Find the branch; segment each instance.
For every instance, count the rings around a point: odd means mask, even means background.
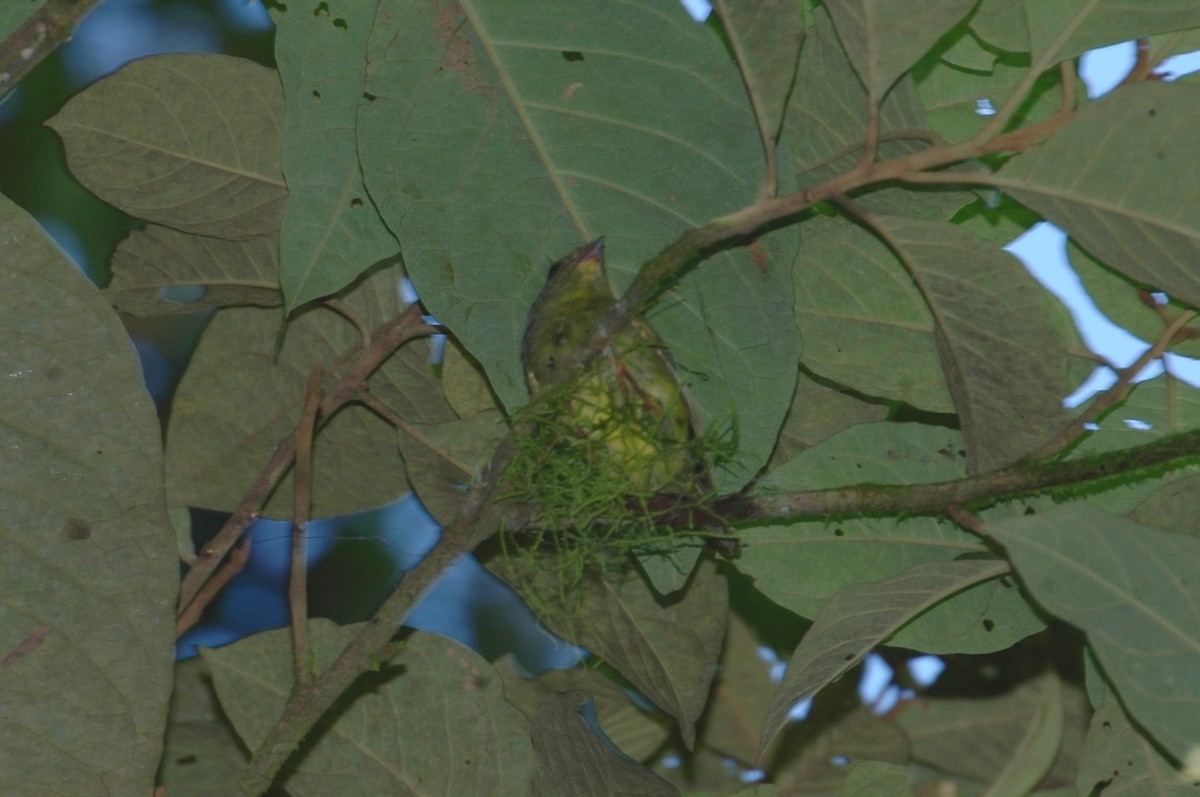
[[[1078,460],[1048,463],[1021,462],[995,472],[948,482],[913,485],[887,485],[867,484],[786,494],[735,497],[725,503],[717,501],[717,510],[730,522],[775,520],[813,517],[900,513],[918,515],[947,515],[957,507],[991,505],[1000,501],[1043,493],[1058,487],[1090,485],[1098,489],[1106,483],[1116,480],[1130,480],[1142,473],[1145,478],[1200,462],[1200,429],[1142,445]]]
[[[70,40],[75,28],[82,20],[102,0],[48,0],[45,4],[12,34],[0,44],[0,100],[13,90],[18,82],[60,45]]]
[[[500,445],[467,496],[457,520],[443,529],[440,541],[404,578],[398,587],[328,669],[307,687],[296,686],[281,716],[257,750],[235,789],[234,797],[257,797],[269,788],[276,775],[310,730],[346,689],[375,663],[389,660],[394,654],[393,637],[416,605],[449,566],[492,534],[499,525],[497,513],[489,513],[489,500],[513,456],[515,448],[511,433]]]
[[[1068,447],[1085,432],[1084,425],[1094,420],[1110,407],[1124,399],[1132,386],[1134,380],[1146,366],[1163,356],[1170,345],[1176,341],[1176,336],[1197,314],[1193,311],[1186,311],[1168,325],[1157,341],[1144,352],[1135,362],[1125,369],[1116,369],[1118,380],[1093,400],[1085,411],[1058,435],[1030,454],[1029,458],[1036,461],[1050,458]]]
[[[289,604],[293,641],[294,676],[297,687],[307,686],[313,679],[313,666],[309,649],[308,630],[306,537],[310,513],[313,476],[312,471],[312,450],[321,395],[320,390],[323,368],[317,365],[311,373],[307,387],[305,404],[300,425],[296,433],[297,441],[290,577],[289,582]]]
[[[271,458],[241,503],[221,530],[202,550],[182,581],[178,606],[180,615],[186,611],[219,563],[254,519],[294,461],[299,435],[298,429],[279,442]],[[344,405],[356,399],[369,376],[400,346],[414,338],[435,334],[438,330],[422,322],[420,307],[412,305],[402,313],[380,327],[371,343],[358,357],[321,401],[319,411],[321,426]]]
[[[332,666],[306,687],[296,686],[282,714],[252,758],[234,794],[251,797],[264,793],[303,738],[335,701],[372,664],[392,658],[397,629],[446,567],[490,536],[499,525],[500,511],[488,503],[515,450],[513,434],[508,434],[468,494],[457,520],[443,530],[442,539],[403,581]],[[566,370],[583,368],[608,345],[612,338],[688,268],[722,248],[821,202],[859,188],[939,168],[994,151],[994,134],[952,144],[937,144],[923,151],[877,163],[870,156],[879,139],[878,130],[862,146],[868,154],[854,169],[819,185],[786,197],[765,197],[749,207],[688,231],[643,265],[632,285],[606,314],[590,337],[562,363]],[[868,511],[905,511],[915,505],[928,506],[930,512],[942,514],[949,505],[971,503],[972,489],[980,496],[1009,491],[1027,492],[1039,480],[1056,483],[1054,474],[1033,469],[1011,473],[1003,472],[943,485],[922,485],[915,487],[856,487],[791,496],[734,497],[725,506],[732,521],[810,514],[838,514]],[[1066,119],[1057,115],[1038,128],[1038,137],[1052,134]],[[1035,76],[1017,90],[1028,91]],[[977,180],[971,175],[962,175],[963,183]],[[1200,452],[1200,432],[1194,442]]]

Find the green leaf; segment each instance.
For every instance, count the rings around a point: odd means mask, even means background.
[[[602,577],[586,571],[577,583],[567,585],[565,596],[561,573],[552,571],[549,560],[532,572],[525,560],[510,559],[492,562],[489,566],[518,591],[539,615],[539,619],[556,634],[589,650],[615,669],[656,706],[677,720],[684,743],[691,749],[695,739],[695,724],[705,707],[720,652],[728,613],[728,587],[712,560],[704,561],[695,571],[685,592],[667,601],[658,597],[635,569],[605,573]]]
[[[1053,300],[1013,255],[993,249],[962,227],[939,222],[882,216],[872,219],[905,262],[933,314],[938,351],[967,445],[968,472],[976,475],[1014,463],[1059,433],[1071,417],[1061,402],[1072,390],[1068,369],[1068,341],[1053,322]]]
[[[1003,768],[989,783],[985,795],[989,797],[1025,797],[1042,781],[1049,771],[1058,751],[1063,730],[1064,714],[1059,676],[1052,668],[1035,678],[1027,685],[1032,693],[1033,709]]]
[[[1124,0],[1059,0],[1055,2],[1026,1],[1024,7],[1035,62],[1051,64],[1077,56],[1087,50],[1152,34],[1200,27],[1200,10],[1192,0],[1162,0],[1152,3],[1132,5]]]
[[[1103,698],[1092,718],[1075,782],[1079,794],[1090,794],[1101,788],[1104,794],[1116,797],[1195,797],[1200,791],[1196,773],[1186,776],[1178,771],[1131,722],[1111,690],[1105,690]]]
[[[536,755],[532,792],[533,797],[556,797],[567,794],[583,797],[605,797],[616,794],[638,797],[679,797],[679,791],[653,773],[615,751],[594,733],[581,713],[581,709],[591,702],[587,693],[575,691],[556,695],[543,703],[532,720],[531,734]]]
[[[1195,718],[1200,710],[1200,613],[1195,590],[1182,575],[1200,571],[1200,539],[1145,526],[1080,504],[1050,512],[989,524],[989,532],[1006,548],[1015,568],[1033,597],[1049,611],[1083,630],[1100,663],[1131,715],[1179,760],[1186,760],[1196,747]]]
[[[278,284],[277,243],[273,237],[260,237],[237,241],[183,233],[165,226],[151,225],[144,230],[131,232],[118,246],[110,263],[114,278],[103,293],[119,312],[142,316],[166,315],[212,308],[245,305],[272,307],[281,304]],[[183,301],[195,294],[195,301]]]
[[[469,649],[435,634],[413,632],[398,655],[384,664],[380,672],[361,677],[363,687],[343,696],[326,717],[327,723],[311,736],[281,785],[297,797],[331,794],[330,784],[336,781],[339,795],[409,795],[442,794],[526,797],[533,755],[526,734],[528,726],[521,714],[503,699],[501,680],[488,663]],[[211,670],[222,707],[249,748],[257,749],[284,709],[292,688],[291,632],[287,629],[259,634],[219,649],[201,649]],[[311,619],[308,626],[317,672],[325,671],[356,633],[359,626],[340,627],[326,620]]]
[[[277,233],[286,193],[280,165],[280,127],[284,109],[277,73],[247,60],[228,56],[196,53],[155,56],[135,61],[74,96],[49,123],[64,139],[69,167],[76,178],[103,200],[136,217],[184,231],[237,240]]]
[[[1183,477],[1157,490],[1131,512],[1131,518],[1138,522],[1174,531],[1186,533],[1200,538],[1200,474]]]
[[[841,41],[870,97],[872,106],[876,105],[894,83],[946,33],[969,13],[975,4],[975,0],[928,0],[916,6],[908,0],[829,0],[826,4],[836,27]]]
[[[232,794],[240,771],[246,765],[248,755],[220,708],[212,688],[211,674],[201,658],[195,657],[176,664],[174,685],[161,770],[157,781],[173,797],[210,797],[217,794]]]
[[[376,262],[396,255],[399,247],[367,196],[358,160],[355,123],[366,75],[366,48],[379,0],[289,0],[286,13],[272,7],[271,15],[276,24],[275,49],[287,112],[283,132],[283,168],[289,194],[280,232],[280,280],[288,312],[309,301],[341,290]]]
[[[775,688],[771,680],[770,667],[759,653],[760,644],[748,624],[736,614],[731,614],[717,678],[708,708],[700,743],[749,767],[755,763],[763,720]]]
[[[175,394],[167,435],[167,485],[171,503],[232,511],[258,476],[279,441],[292,432],[299,423],[307,380],[315,364],[347,363],[363,346],[359,329],[340,313],[318,306],[289,322],[281,347],[276,347],[282,312],[255,308],[234,308],[221,311],[207,327]],[[397,454],[393,428],[375,414],[359,406],[349,406],[329,420],[318,432],[314,449],[313,517],[356,512],[389,503],[408,490],[404,468]],[[421,339],[407,345],[372,374],[369,384],[372,396],[410,423],[440,423],[456,417],[443,402],[430,401],[429,393],[438,385],[428,360],[428,343]],[[380,269],[343,296],[344,303],[370,329],[402,311],[396,285],[401,276],[398,268]],[[291,517],[294,486],[289,473],[263,509],[268,517]]]
[[[903,765],[909,761],[908,741],[902,728],[887,718],[874,715],[870,707],[861,704],[853,683],[848,685],[839,701],[826,707],[819,698],[805,720],[792,726],[795,737],[784,737],[784,748],[790,740],[792,749],[781,749],[778,763],[771,762],[772,778],[786,784],[804,784],[801,794],[824,795],[837,793],[846,781],[848,774],[845,762],[870,761]],[[848,705],[851,699],[858,705]]]
[[[739,535],[744,547],[734,565],[755,580],[755,588],[780,605],[803,616],[815,618],[832,595],[848,585],[885,580],[921,563],[949,561],[987,553],[987,546],[952,524],[930,518],[854,518],[831,521],[808,521],[742,530]],[[951,480],[964,477],[962,442],[959,433],[937,427],[893,423],[857,425],[811,449],[764,477],[762,491],[787,491],[836,487],[859,483],[908,484]],[[980,584],[941,603],[906,626],[892,639],[893,644],[932,653],[987,652],[1005,648],[1044,626],[1027,602],[1012,586],[1001,580]]]
[[[115,312],[29,215],[0,196],[0,331],[4,408],[0,431],[0,535],[6,552],[0,559],[0,792],[7,794],[150,794],[159,765],[174,656],[173,608],[179,582],[174,538],[163,495],[160,427],[132,346]]]
[[[654,754],[671,735],[672,725],[664,715],[655,714],[634,704],[626,690],[600,671],[585,665],[566,670],[551,669],[533,678],[521,676],[513,654],[506,654],[492,664],[503,679],[505,698],[531,719],[545,701],[559,694],[574,691],[584,691],[592,698],[603,733],[622,753],[635,760],[642,761]]]
[[[870,395],[899,400],[929,411],[950,412],[954,406],[938,356],[930,310],[916,285],[884,244],[858,226],[840,219],[813,218],[805,223],[805,237],[795,271],[795,320],[805,340],[804,365],[823,377]]]
[[[407,267],[425,304],[483,366],[500,401],[510,410],[527,400],[518,351],[527,310],[543,284],[546,266],[589,237],[605,234],[609,271],[619,292],[631,282],[636,267],[686,230],[750,204],[762,189],[762,145],[740,75],[717,39],[672,0],[646,0],[609,7],[561,1],[520,9],[467,3],[460,6],[382,6],[369,47],[372,65],[367,90],[374,99],[359,111],[359,151],[368,188],[387,224],[403,242]],[[670,347],[696,405],[700,428],[727,425],[736,416],[745,459],[722,487],[736,490],[766,461],[791,395],[792,375],[778,364],[796,360],[799,344],[792,322],[789,267],[798,233],[791,229],[766,236],[753,247],[729,249],[703,262],[664,295],[647,317]]]
[[[769,0],[765,2],[742,0],[715,0],[714,8],[720,16],[727,36],[738,61],[765,142],[774,142],[779,135],[787,100],[796,72],[796,67],[804,31],[801,5],[791,0]]]
[[[971,29],[985,42],[997,48],[1013,52],[1023,52],[1029,49],[1030,44],[1029,31],[1024,8],[1026,0],[981,0],[969,21]]]
[[[1000,694],[947,697],[931,694],[905,705],[896,717],[911,739],[913,762],[953,777],[962,778],[974,784],[1016,784],[1022,771],[1034,773],[1025,779],[1035,783],[1060,782],[1073,778],[1091,709],[1082,690],[1051,672],[1043,672]],[[1058,735],[1046,733],[1057,725]],[[1029,793],[1033,786],[1027,786],[1021,795]]]
[[[807,33],[785,119],[785,140],[804,188],[811,186],[813,181],[805,178],[804,173],[843,157],[849,157],[848,164],[862,158],[861,147],[867,133],[866,114],[869,104],[867,92],[841,46],[827,10],[820,8],[815,10],[815,22]],[[879,125],[882,136],[925,128],[924,116],[911,79],[905,77],[889,92],[880,109]]]
[[[838,791],[839,797],[908,797],[914,793],[914,783],[908,767],[897,764],[875,761],[858,761],[849,767],[846,780]]]
[[[869,652],[892,636],[898,629],[935,604],[977,584],[1009,573],[1007,562],[976,559],[948,562],[933,562],[917,565],[883,581],[848,585],[828,599],[814,619],[814,623],[793,653],[784,676],[764,721],[759,755],[784,726],[794,705],[814,695],[826,685],[859,663]]]
[[[1048,142],[1012,159],[991,181],[1065,230],[1097,259],[1132,278],[1196,307],[1200,307],[1200,274],[1194,266],[1200,256],[1200,201],[1187,179],[1179,179],[1194,166],[1194,153],[1185,133],[1200,120],[1200,87],[1156,82],[1129,85],[1097,102],[1088,104]]]
[[[1010,58],[996,59],[984,69],[965,69],[948,63],[932,53],[914,68],[919,95],[926,111],[930,126],[948,141],[963,141],[979,133],[989,122],[991,117],[980,113],[980,102],[999,103],[1025,78],[1029,68],[1026,62]],[[1062,100],[1061,76],[1056,69],[1042,74],[1030,90],[1030,98],[1023,103],[1017,118],[1020,123],[1027,124],[1044,120],[1060,110]],[[1086,89],[1082,81],[1072,72],[1077,96],[1086,95]]]
[[[881,403],[870,403],[851,396],[848,392],[821,384],[802,372],[799,376],[792,404],[781,431],[769,468],[773,469],[806,450],[848,427],[861,423],[881,422],[887,414],[887,407]]]

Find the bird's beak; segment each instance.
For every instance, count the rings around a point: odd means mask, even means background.
[[[603,262],[604,244],[604,237],[601,236],[593,241],[581,248],[576,262],[580,263],[592,258],[596,258]]]

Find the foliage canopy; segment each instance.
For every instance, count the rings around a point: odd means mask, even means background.
[[[171,794],[264,794],[274,781],[293,795],[912,794],[948,784],[968,794],[1200,793],[1200,396],[1170,375],[1133,386],[1133,377],[1169,350],[1195,356],[1200,264],[1196,83],[1154,75],[1164,57],[1195,46],[1200,7],[1191,0],[1132,5],[1114,0],[719,1],[709,24],[695,24],[673,0],[615,3],[291,0],[274,3],[277,70],[223,55],[164,55],[136,61],[78,94],[52,120],[75,176],[102,199],[146,222],[113,252],[113,282],[101,293],[78,275],[25,212],[0,197],[5,422],[0,427],[0,478],[8,549],[0,568],[0,782],[3,793],[148,794],[157,776]],[[551,630],[587,648],[602,665],[524,678],[508,658],[492,662],[431,633],[394,631],[441,572],[464,552],[494,553],[494,537],[547,523],[534,501],[492,501],[523,434],[520,336],[550,260],[603,233],[619,301],[577,355],[582,363],[639,314],[655,327],[679,364],[701,430],[719,434],[736,420],[737,453],[715,473],[716,513],[737,532],[743,549],[725,560],[684,535],[624,568],[580,568],[570,611],[545,611]],[[174,605],[186,627],[253,516],[319,518],[384,505],[412,488],[445,528],[442,540],[365,625],[308,622],[299,597],[293,630],[264,633],[203,655],[221,710],[204,703],[196,662],[172,669]],[[1061,402],[1097,365],[1061,309],[1002,245],[1043,219],[1070,233],[1072,263],[1103,310],[1154,344],[1106,390],[1077,410]],[[117,314],[167,316],[214,309],[160,431]],[[917,652],[948,656],[947,684],[881,718],[857,703],[850,671],[878,646],[898,667]],[[1075,63],[1084,50],[1136,38],[1139,64],[1110,96],[1083,99]],[[168,507],[230,511],[227,528],[195,557],[180,586]],[[561,571],[524,559],[514,582],[534,607],[560,600]],[[762,639],[791,660],[782,683],[773,684],[755,650]],[[762,768],[769,783],[742,787],[721,762]],[[430,366],[428,337],[443,330],[453,341],[440,368]],[[53,7],[0,12],[0,34]],[[1004,673],[988,690],[969,677],[980,660]],[[817,695],[808,721],[787,723],[794,704]],[[408,276],[423,308],[405,307],[397,286]],[[665,750],[688,756],[683,770],[656,767]],[[588,725],[592,704],[611,746]]]

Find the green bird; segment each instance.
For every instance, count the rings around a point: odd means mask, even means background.
[[[602,237],[567,254],[551,266],[545,286],[531,308],[523,338],[522,355],[530,393],[535,397],[551,389],[564,389],[564,424],[570,436],[589,443],[602,442],[611,465],[628,473],[631,493],[690,492],[697,481],[697,467],[687,447],[693,433],[690,409],[665,344],[649,324],[637,317],[581,372],[573,372],[562,363],[594,332],[602,316],[617,302],[605,269]]]

